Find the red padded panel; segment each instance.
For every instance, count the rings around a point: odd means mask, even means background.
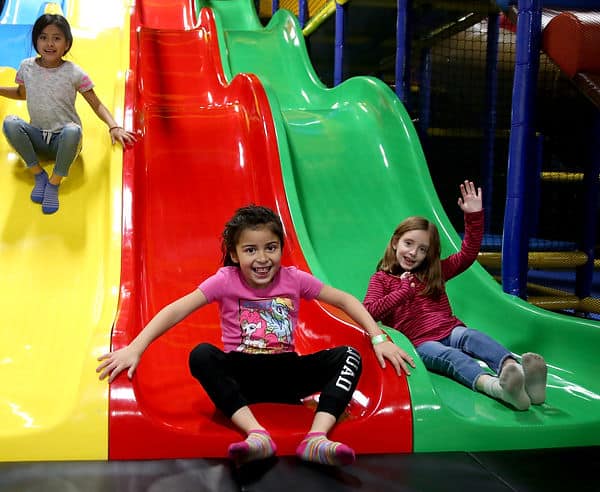
[[[600,73],[600,12],[562,12],[550,21],[543,33],[543,49],[571,79],[575,74],[582,72]]]

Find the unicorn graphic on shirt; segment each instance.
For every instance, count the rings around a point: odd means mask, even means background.
[[[291,345],[293,340],[292,333],[292,325],[290,311],[293,311],[293,304],[291,300],[287,298],[278,297],[271,299],[269,309],[261,310],[260,314],[267,325],[267,333],[273,333],[279,342],[286,345]]]

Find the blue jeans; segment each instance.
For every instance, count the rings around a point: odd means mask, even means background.
[[[513,357],[511,352],[487,335],[474,329],[469,329],[464,326],[456,326],[448,337],[437,341],[428,341],[418,346],[416,350],[428,370],[447,376],[476,391],[475,384],[478,378],[486,372],[475,359],[479,359],[483,361],[498,375],[505,360]]]
[[[69,123],[59,132],[47,133],[33,126],[16,116],[10,115],[5,118],[3,125],[3,131],[8,141],[24,161],[28,168],[39,164],[40,158],[55,160],[54,174],[63,177],[67,176],[70,167],[81,150],[82,134],[81,127],[74,123]]]

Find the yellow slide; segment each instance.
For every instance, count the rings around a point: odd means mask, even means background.
[[[96,116],[82,97],[78,95],[77,108],[83,122],[84,134],[83,149],[60,188],[60,210],[49,217],[29,197],[34,179],[0,134],[0,386],[0,461],[108,459],[108,384],[98,381],[95,371],[97,357],[109,349],[110,335],[119,297],[122,191],[121,187],[122,153],[120,146],[112,147],[106,126]],[[123,114],[124,83],[129,62],[129,3],[124,0],[83,1],[70,3],[66,15],[72,27],[74,38],[73,48],[66,58],[81,66],[91,77],[98,95],[119,122],[132,116]],[[0,98],[0,118],[16,113],[28,120],[25,102]],[[13,85],[15,72],[13,68],[0,68],[0,85]]]

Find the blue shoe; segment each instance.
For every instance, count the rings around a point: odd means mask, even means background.
[[[41,170],[43,171],[35,175],[34,174],[35,183],[34,187],[31,193],[31,200],[35,203],[41,204],[43,202],[44,194],[45,189],[48,182],[48,176],[45,170]]]
[[[58,210],[59,206],[58,195],[58,191],[59,185],[55,185],[48,182],[45,188],[43,197],[42,206],[42,210],[44,214],[53,214]]]

